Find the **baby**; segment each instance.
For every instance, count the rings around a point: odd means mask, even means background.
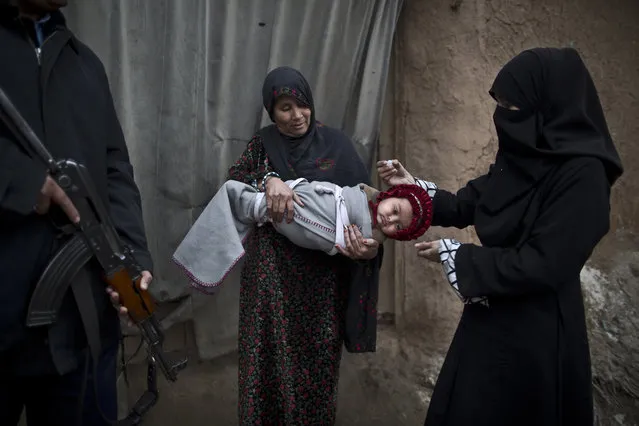
[[[292,222],[271,223],[276,231],[285,236],[296,245],[304,248],[323,251],[331,256],[338,253],[336,246],[344,247],[344,227],[357,225],[364,238],[372,238],[381,243],[387,238],[406,241],[418,238],[429,228],[432,218],[432,203],[427,191],[416,185],[399,185],[382,192],[363,184],[351,187],[343,187],[327,182],[309,182],[304,179],[285,182],[295,191],[305,207],[296,204]],[[217,287],[244,255],[244,242],[255,225],[262,226],[272,220],[268,217],[265,194],[256,190],[253,186],[231,180],[224,183],[191,228],[173,255],[174,262],[183,269],[195,287],[206,292]]]

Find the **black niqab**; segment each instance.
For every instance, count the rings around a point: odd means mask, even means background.
[[[497,75],[490,92],[494,98],[520,108],[516,111],[497,105],[494,117],[499,143],[495,164],[491,168],[487,182],[477,207],[475,225],[482,242],[487,245],[500,246],[513,244],[522,218],[539,184],[545,176],[567,159],[583,156],[599,158],[604,165],[610,186],[624,173],[619,156],[611,138],[593,80],[576,50],[572,49],[538,48],[522,52],[506,64]]]

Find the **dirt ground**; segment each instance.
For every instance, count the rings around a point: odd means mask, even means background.
[[[149,414],[144,423],[145,425],[158,426],[180,425],[185,426],[237,425],[237,372],[236,353],[221,359],[203,362],[188,369],[176,384],[169,386],[163,382],[161,388],[162,393],[160,402]],[[340,395],[338,419],[337,425],[380,425],[419,424],[419,418],[407,419],[406,415],[399,412],[386,404],[390,396],[386,390],[367,386],[365,378],[356,368],[352,368],[354,363],[349,357],[344,358],[340,387]],[[136,384],[132,389],[132,395],[139,393],[146,369],[138,365],[132,369]]]
[[[357,355],[344,353],[341,366],[337,426],[360,426],[421,425],[425,417],[426,406],[441,360],[441,356],[427,357],[438,359],[438,363],[427,363],[429,369],[416,371],[405,362],[410,358],[414,358],[414,354],[408,354],[400,348],[401,338],[390,328],[382,328],[379,333],[378,342],[379,346],[377,354]],[[142,424],[146,426],[237,426],[237,352],[210,361],[190,360],[188,368],[181,372],[177,382],[170,384],[159,375],[160,401],[147,415]],[[146,366],[138,362],[137,356],[135,362],[129,365],[128,370],[130,387],[125,394],[131,407],[144,390],[146,385]],[[19,426],[27,426],[23,418]],[[415,383],[422,383],[420,391]]]
[[[160,401],[145,418],[144,425],[153,426],[229,426],[238,425],[237,414],[237,354],[233,353],[213,361],[193,361],[188,368],[182,372],[177,383],[169,384],[160,377]],[[359,426],[418,425],[423,423],[425,416],[425,405],[420,402],[418,396],[408,388],[399,388],[394,384],[395,378],[389,376],[393,371],[381,373],[381,369],[371,368],[372,355],[344,354],[341,367],[337,426]],[[144,365],[136,364],[129,368],[131,387],[128,393],[130,404],[143,392],[146,370]],[[391,342],[391,331],[382,331],[381,336],[382,351],[390,356],[388,349]],[[401,357],[397,357],[396,361],[401,364]]]

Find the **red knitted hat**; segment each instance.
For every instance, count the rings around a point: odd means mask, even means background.
[[[393,240],[408,241],[416,239],[425,233],[427,229],[431,226],[433,214],[432,205],[432,200],[427,191],[418,185],[406,184],[401,184],[379,193],[377,197],[376,203],[371,203],[374,225],[377,225],[377,207],[382,200],[390,198],[405,198],[410,202],[413,212],[413,217],[410,226],[400,230],[392,236]]]

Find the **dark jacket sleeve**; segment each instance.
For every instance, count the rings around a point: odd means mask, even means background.
[[[579,277],[580,272],[596,245],[609,229],[609,202],[610,188],[602,164],[596,159],[580,159],[563,166],[556,177],[526,242],[520,248],[492,248],[463,244],[457,253],[455,262],[460,293],[466,297],[501,295],[516,295],[544,291],[551,291],[566,282]]]
[[[433,201],[433,226],[454,227],[462,229],[468,226],[474,225],[474,219],[475,209],[484,187],[488,179],[488,175],[486,174],[468,182],[466,186],[461,189],[455,194],[449,192],[441,189],[437,189]]]
[[[108,195],[110,211],[115,228],[120,236],[134,251],[134,257],[145,270],[152,271],[153,265],[151,256],[148,250],[142,212],[140,194],[134,179],[134,172],[130,160],[122,129],[117,116],[107,77],[104,68],[100,65],[100,77],[107,93],[107,108],[104,112],[108,121],[107,150],[107,173]]]
[[[46,177],[46,167],[41,163],[32,159],[22,151],[14,141],[6,138],[0,137],[0,209],[11,211],[15,213],[26,215],[31,213],[35,204]]]

